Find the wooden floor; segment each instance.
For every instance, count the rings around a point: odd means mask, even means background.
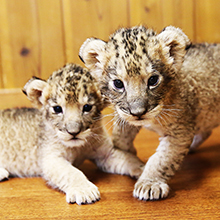
[[[43,179],[39,178],[14,178],[0,183],[0,219],[49,219],[53,220],[68,219],[162,219],[220,219],[220,128],[216,128],[209,139],[194,153],[187,156],[181,169],[177,174],[170,182],[171,191],[167,199],[159,201],[140,201],[132,197],[132,192],[135,180],[125,176],[107,174],[100,171],[90,162],[86,161],[81,168],[90,180],[98,186],[101,193],[101,200],[91,205],[66,204],[65,195],[62,193],[47,187]],[[139,157],[146,162],[149,156],[153,154],[158,143],[158,136],[155,134],[146,130],[142,130],[136,139],[135,144],[137,148]]]

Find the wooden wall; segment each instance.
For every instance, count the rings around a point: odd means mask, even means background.
[[[78,57],[78,51],[81,45],[87,37],[93,36],[107,40],[109,35],[118,27],[144,24],[159,31],[168,25],[174,25],[182,28],[192,41],[199,42],[207,41],[210,42],[220,42],[220,0],[0,0],[0,108],[25,105],[30,105],[25,96],[21,93],[21,89],[29,78],[34,75],[39,77],[46,78],[56,69],[62,66],[67,62],[74,62],[82,64]]]

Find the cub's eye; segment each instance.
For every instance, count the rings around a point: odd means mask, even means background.
[[[91,111],[92,107],[92,105],[86,104],[83,106],[83,112],[87,112]]]
[[[124,88],[124,85],[122,81],[118,79],[117,79],[113,81],[113,83],[116,89],[120,89]]]
[[[63,112],[62,107],[58,105],[59,106],[54,106],[53,109],[56,114],[62,113]]]
[[[159,76],[158,75],[155,75],[151,76],[148,80],[148,86],[156,86],[158,84],[159,80]]]

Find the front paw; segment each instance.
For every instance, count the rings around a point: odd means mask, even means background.
[[[66,201],[69,203],[77,203],[78,205],[85,204],[90,204],[95,202],[99,200],[100,200],[100,193],[97,186],[96,186],[92,183],[88,181],[88,182],[81,184],[81,186],[73,187],[69,189],[66,193]]]
[[[169,187],[166,183],[158,181],[146,180],[147,179],[143,180],[139,179],[135,185],[134,191],[133,192],[133,196],[141,200],[156,200],[160,199],[165,198],[168,196],[169,191]]]

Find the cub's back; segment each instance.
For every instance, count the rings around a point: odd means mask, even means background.
[[[198,75],[204,74],[206,77],[210,75],[212,76],[216,74],[217,74],[220,79],[220,72],[219,74],[220,66],[220,44],[196,43],[198,44],[192,44],[190,48],[188,50],[187,48],[186,56],[185,54],[183,65],[181,70],[184,71],[189,71],[193,75]]]
[[[220,121],[220,44],[213,44],[203,43],[201,44],[194,44],[188,49],[184,59],[183,65],[178,76],[182,80],[180,80],[182,91],[187,91],[186,96],[189,104],[193,107],[197,115],[196,120],[197,127],[203,128],[205,130],[209,130],[219,125]]]
[[[185,82],[188,87],[189,91],[193,93],[199,99],[201,103],[206,105],[210,103],[215,103],[220,101],[220,44],[212,44],[204,43],[202,44],[194,44],[187,50],[181,70],[177,77],[181,77],[181,85]]]
[[[8,164],[7,170],[14,175],[20,174],[23,172],[29,175],[35,175],[35,173],[29,173],[28,170],[35,170],[30,167],[34,166],[37,167],[38,149],[38,144],[37,142],[40,129],[41,118],[41,114],[38,109],[30,108],[19,108],[15,109],[11,109],[1,110],[0,113],[0,166],[1,168],[1,164]],[[19,167],[23,164],[26,167]]]

